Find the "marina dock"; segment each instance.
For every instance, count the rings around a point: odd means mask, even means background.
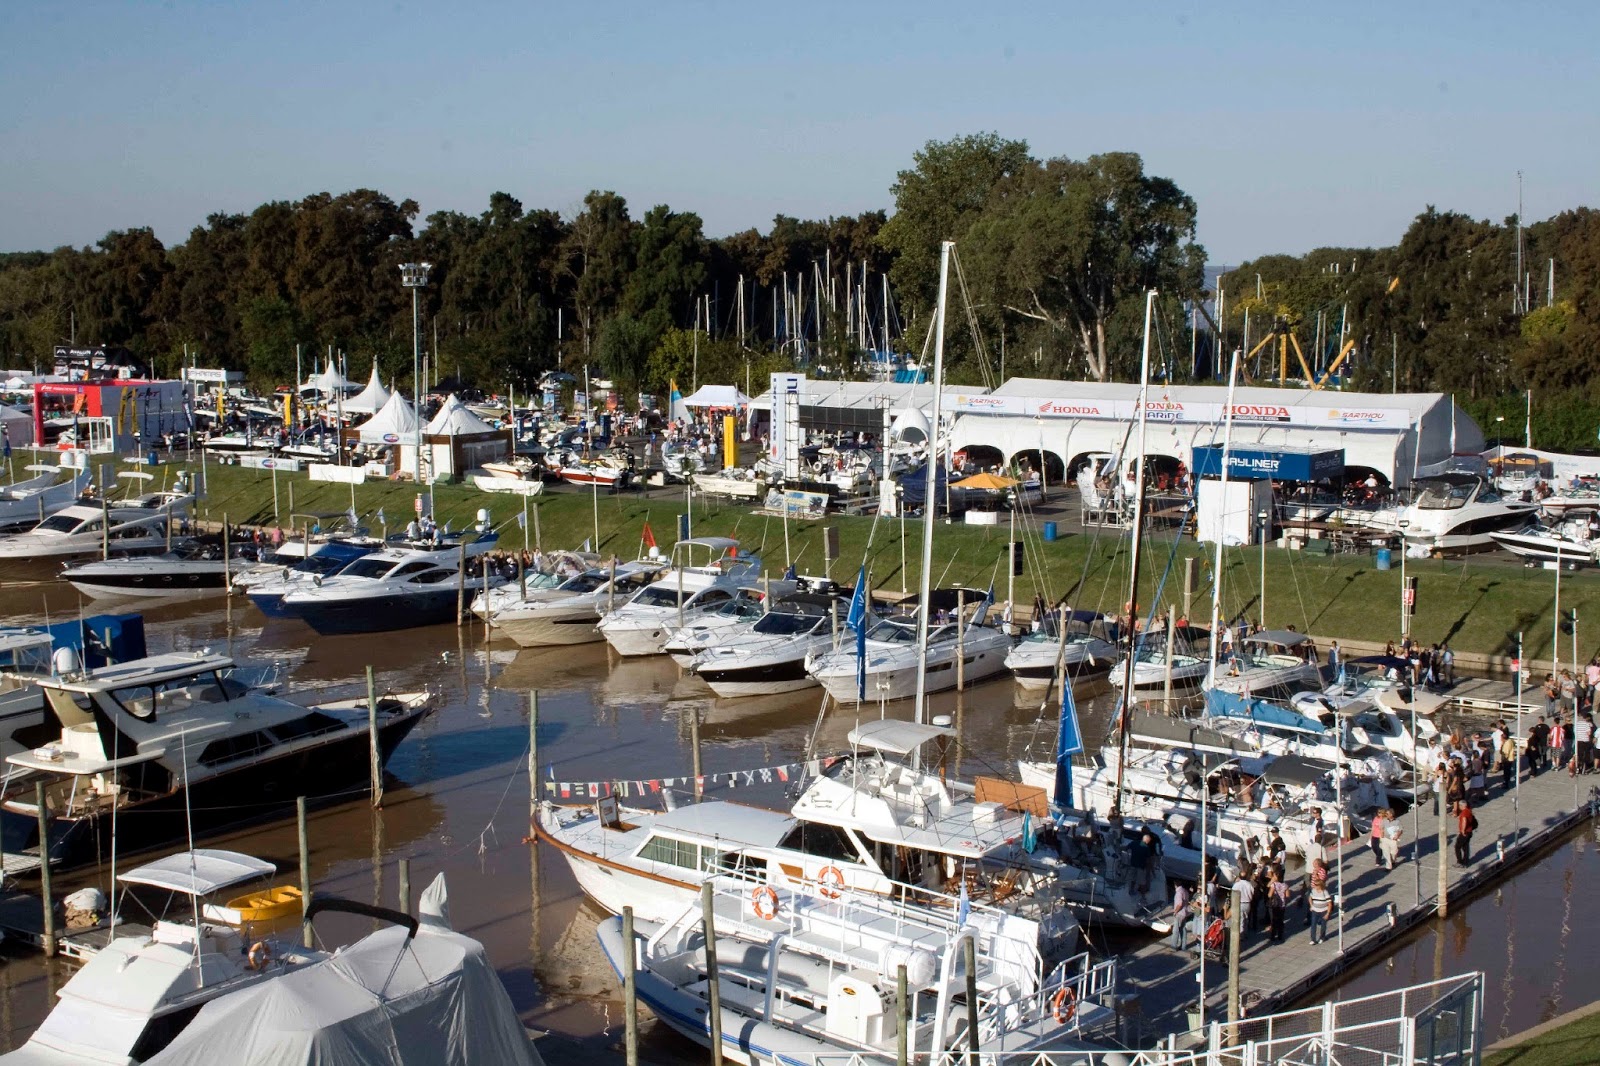
[[[1265,920],[1259,931],[1243,933],[1240,957],[1240,998],[1245,1018],[1287,1009],[1348,972],[1366,964],[1386,946],[1438,914],[1440,819],[1426,799],[1416,810],[1398,817],[1403,830],[1400,864],[1391,872],[1376,865],[1363,833],[1342,846],[1342,936],[1339,916],[1329,922],[1329,937],[1317,946],[1310,945],[1303,901],[1304,873],[1290,872],[1294,898],[1286,920],[1284,943],[1269,943]],[[1523,777],[1518,804],[1513,793],[1501,794],[1495,775],[1489,801],[1474,809],[1480,825],[1472,840],[1472,865],[1463,868],[1454,862],[1455,817],[1445,812],[1446,901],[1451,908],[1464,904],[1473,893],[1500,883],[1584,821],[1594,818],[1600,803],[1600,777],[1569,777],[1564,770],[1551,769],[1535,777]],[[1120,976],[1125,993],[1137,997],[1124,1020],[1124,1034],[1141,1033],[1134,1045],[1147,1045],[1172,1033],[1193,1030],[1200,964],[1192,951],[1175,952],[1164,939],[1121,957]],[[1205,1024],[1227,1020],[1228,966],[1226,960],[1205,962]],[[1329,858],[1329,890],[1339,886],[1336,862]]]

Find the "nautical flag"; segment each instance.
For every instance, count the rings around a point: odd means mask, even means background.
[[[687,420],[688,412],[683,403],[683,397],[674,379],[669,379],[670,392],[669,407],[669,417],[673,420]]]
[[[386,517],[383,508],[380,507],[375,516],[378,524],[386,526]]]
[[[783,575],[783,580],[792,581],[797,579],[797,569],[792,561],[787,567]]]
[[[648,522],[643,525],[642,536],[642,543],[647,548],[657,548],[657,542]]]
[[[1071,757],[1084,750],[1072,689],[1071,678],[1063,678],[1061,707],[1058,728],[1054,803],[1063,807],[1072,807]]]
[[[989,610],[994,601],[994,586],[992,582],[973,620],[973,625],[982,625],[986,618]]]
[[[867,608],[866,604],[867,582],[864,564],[860,569],[845,623],[855,632],[857,662],[858,702],[866,702],[866,657],[865,636],[867,625]]]
[[[586,538],[581,549],[582,552],[588,553],[592,551],[592,538]]]
[[[526,520],[526,515],[522,512],[518,512],[515,517],[519,528],[525,528]]]
[[[965,926],[969,918],[971,905],[966,885],[966,880],[964,876],[961,881],[958,900],[957,917],[958,927]]]
[[[1032,854],[1037,846],[1037,833],[1032,821],[1031,812],[1024,810],[1021,838],[1022,847],[1026,853]]]

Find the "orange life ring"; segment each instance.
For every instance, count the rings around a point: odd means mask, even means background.
[[[777,915],[779,908],[778,898],[774,889],[769,886],[759,886],[752,891],[752,908],[757,917],[767,921],[773,920]]]
[[[272,956],[270,947],[263,941],[256,941],[249,949],[247,959],[247,967],[254,971],[263,970],[271,960]]]
[[[1056,994],[1052,1002],[1052,1013],[1056,1021],[1064,1024],[1072,1020],[1075,1015],[1078,1000],[1078,996],[1074,988],[1069,985],[1064,985]]]
[[[827,865],[819,872],[818,881],[822,895],[830,899],[837,899],[845,885],[845,880],[841,871],[836,865]]]

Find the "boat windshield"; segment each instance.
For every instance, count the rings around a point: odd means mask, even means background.
[[[165,680],[151,684],[133,685],[111,690],[110,695],[126,712],[142,720],[153,721],[161,713],[170,713],[187,709],[195,704],[219,703],[242,694],[242,687],[236,683],[229,685],[212,669],[194,674]]]
[[[871,628],[867,635],[869,639],[883,643],[910,644],[915,642],[917,634],[915,625],[885,619]]]
[[[375,579],[385,576],[395,565],[394,559],[387,558],[368,557],[357,559],[341,572],[341,576]]]
[[[607,574],[602,571],[586,571],[570,578],[560,586],[560,590],[577,593],[592,592],[603,586],[607,580]]]
[[[1457,482],[1428,482],[1416,501],[1416,508],[1427,510],[1443,510],[1463,507],[1473,496],[1478,486],[1476,482],[1458,483]]]
[[[78,529],[82,522],[84,531],[99,528],[99,518],[93,519],[85,523],[82,517],[62,513],[51,516],[38,524],[35,528],[39,530],[46,530],[60,532],[72,532]]]
[[[819,617],[786,612],[775,611],[765,615],[756,622],[753,628],[753,632],[767,635],[788,636],[804,634],[810,632],[818,623]]]
[[[759,618],[764,612],[762,604],[756,599],[740,594],[722,604],[709,613],[741,619]]]
[[[676,607],[679,603],[679,595],[676,589],[659,585],[654,585],[643,590],[630,602],[634,605],[649,607]]]

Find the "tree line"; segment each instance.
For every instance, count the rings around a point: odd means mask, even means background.
[[[425,260],[435,266],[420,299],[422,344],[439,377],[452,376],[490,390],[530,387],[546,369],[597,366],[627,390],[663,391],[669,380],[732,382],[760,390],[769,371],[799,367],[814,375],[859,376],[872,351],[924,356],[938,290],[940,241],[953,240],[946,356],[951,381],[989,385],[1008,375],[1128,381],[1137,375],[1147,289],[1157,289],[1151,348],[1159,381],[1216,380],[1233,348],[1244,348],[1251,381],[1275,380],[1291,334],[1306,359],[1288,358],[1293,379],[1336,371],[1347,388],[1450,391],[1485,424],[1520,413],[1519,389],[1535,390],[1535,442],[1567,447],[1594,440],[1592,351],[1600,325],[1600,215],[1585,208],[1525,227],[1426,208],[1393,248],[1322,248],[1302,256],[1266,255],[1210,280],[1195,235],[1199,205],[1172,180],[1148,173],[1135,153],[1039,159],[1025,142],[984,132],[926,144],[890,184],[893,210],[813,220],[778,215],[768,228],[709,238],[698,214],[658,204],[638,215],[619,194],[596,190],[566,214],[497,191],[480,214],[440,211],[419,220],[419,205],[368,189],[267,203],[246,214],[213,214],[170,249],[145,227],[111,232],[91,247],[0,255],[0,349],[14,366],[35,364],[66,339],[126,346],[158,372],[173,373],[184,359],[244,370],[258,387],[288,382],[299,347],[306,367],[329,351],[348,354],[351,377],[362,377],[375,357],[385,378],[411,378],[411,297],[399,284],[399,263]]]

